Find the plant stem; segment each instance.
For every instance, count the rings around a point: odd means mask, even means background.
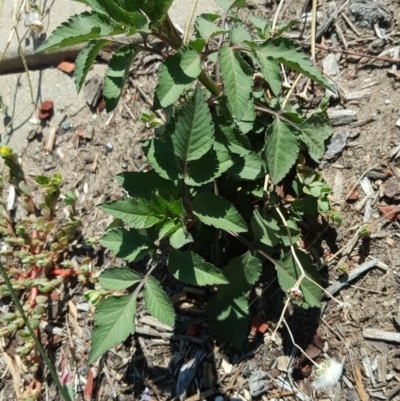
[[[0,271],[3,277],[9,291],[12,299],[16,306],[16,307],[24,321],[25,324],[39,352],[51,375],[62,397],[66,401],[72,401],[68,393],[66,388],[62,385],[56,372],[51,362],[47,356],[40,342],[34,332],[25,313],[19,300],[17,295],[14,290],[2,263],[0,261]]]
[[[212,79],[208,74],[208,73],[203,70],[198,77],[199,81],[210,91],[213,95],[218,96],[222,93],[222,91],[218,86]]]

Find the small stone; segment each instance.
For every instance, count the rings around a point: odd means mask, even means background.
[[[106,150],[107,152],[111,152],[113,150],[113,146],[112,143],[108,142],[106,145]]]
[[[396,123],[396,126],[400,127],[400,118],[399,118]]]
[[[385,99],[384,102],[385,105],[389,105],[391,102],[391,100],[389,99]]]
[[[69,122],[65,121],[61,123],[61,127],[66,131],[70,129],[71,125]]]
[[[127,167],[127,163],[126,165],[125,163],[121,165],[122,170],[123,169],[127,169],[128,165]]]

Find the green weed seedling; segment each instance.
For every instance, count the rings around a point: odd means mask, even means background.
[[[245,7],[245,0],[216,0],[222,8],[221,14],[202,14],[195,21],[193,39],[182,38],[171,23],[167,12],[173,0],[79,0],[93,10],[72,17],[52,33],[38,51],[50,51],[77,44],[87,43],[76,60],[75,81],[79,92],[99,51],[111,42],[119,45],[110,62],[104,78],[104,97],[108,113],[117,106],[133,60],[141,52],[156,52],[164,57],[155,92],[153,112],[145,111],[140,120],[155,129],[153,138],[143,143],[143,151],[152,169],[147,172],[123,172],[116,177],[129,195],[98,207],[116,218],[117,223],[100,240],[101,244],[129,263],[166,253],[168,269],[172,276],[188,285],[214,286],[216,291],[207,302],[206,313],[212,327],[238,349],[242,348],[249,329],[250,316],[248,292],[260,277],[263,267],[275,266],[279,285],[290,300],[305,308],[320,306],[321,292],[318,273],[309,254],[297,245],[300,235],[299,225],[306,214],[321,214],[336,221],[341,219],[329,200],[330,189],[314,167],[325,154],[325,142],[333,133],[326,114],[328,99],[323,99],[315,113],[305,115],[297,103],[291,100],[281,75],[282,67],[306,77],[322,87],[332,89],[325,77],[296,43],[282,35],[296,23],[278,25],[253,16],[246,23],[238,17],[237,9]],[[155,317],[167,325],[174,326],[174,310],[162,287],[152,274],[157,267],[156,263],[144,276],[128,267],[107,269],[99,276],[99,284],[107,291],[130,291],[101,299],[96,310],[89,363],[93,362],[105,352],[135,331],[135,317],[138,293],[142,292],[146,308]],[[163,41],[170,50],[161,54],[148,44],[149,38]],[[130,44],[129,36],[142,34],[143,45]],[[166,116],[166,124],[153,113],[158,110]],[[293,202],[285,202],[288,194],[295,198]],[[124,34],[129,40],[118,39]]]

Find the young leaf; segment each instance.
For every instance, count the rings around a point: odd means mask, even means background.
[[[220,287],[217,294],[218,300],[229,298],[231,299],[239,297],[248,290],[256,283],[260,276],[262,271],[262,263],[258,258],[254,257],[248,252],[241,256],[231,259],[227,266],[222,270],[229,283],[228,285]]]
[[[91,40],[79,54],[76,59],[74,77],[76,87],[79,94],[86,77],[91,68],[93,63],[99,52],[109,41],[107,40]]]
[[[131,294],[119,297],[110,297],[102,301],[96,309],[94,318],[95,324],[92,334],[92,339],[91,348],[89,356],[88,364],[92,363],[105,352],[117,344],[125,340],[129,335],[134,333],[135,329],[134,318],[136,311],[136,295]]]
[[[245,112],[241,119],[235,119],[235,121],[239,128],[243,135],[248,133],[253,129],[256,118],[257,117],[254,104],[254,99],[251,97],[247,104],[247,107]]]
[[[251,222],[255,239],[260,242],[266,245],[271,247],[275,246],[280,243],[281,235],[281,231],[275,219],[273,219],[268,213],[263,217],[258,210],[254,210],[254,216]]]
[[[154,169],[159,176],[167,180],[175,181],[179,178],[180,172],[178,161],[171,148],[159,139],[155,138],[142,143],[142,147],[145,153],[146,157],[148,161]]]
[[[126,289],[143,280],[143,276],[136,272],[126,267],[125,268],[113,267],[105,270],[101,273],[98,279],[99,279],[100,286],[106,290],[119,291]]]
[[[265,171],[266,167],[265,162],[261,158],[261,157],[254,153],[251,153],[237,160],[234,164],[227,172],[227,174],[234,178],[246,180],[251,181],[255,180],[265,175]]]
[[[297,20],[291,20],[291,21],[278,24],[277,30],[275,34],[275,36],[282,36],[283,34],[284,33],[293,27],[299,25],[301,21]]]
[[[117,175],[117,180],[129,194],[132,197],[139,197],[150,201],[153,193],[157,193],[165,198],[169,196],[176,198],[179,196],[179,191],[177,185],[173,182],[165,179],[160,176],[153,170],[146,172],[125,172]]]
[[[242,296],[233,300],[229,298],[221,301],[215,294],[208,302],[206,308],[206,315],[215,331],[232,344],[237,350],[241,350],[248,334],[250,321],[250,313],[248,301],[246,297]]]
[[[207,225],[210,225],[214,227],[228,231],[239,232],[246,232],[247,228],[246,223],[242,217],[230,202],[221,197],[211,193],[204,192],[202,193],[198,193],[195,197],[192,204],[193,214],[202,222]]]
[[[280,63],[298,72],[299,72],[323,86],[329,89],[333,89],[329,83],[323,75],[296,43],[289,39],[285,38],[277,38],[273,39],[269,39],[257,48],[257,54],[262,53],[267,57],[271,57]]]
[[[223,117],[219,116],[214,116],[213,121],[214,121],[216,142],[214,146],[217,151],[226,150],[230,151],[232,153],[238,154],[243,156],[250,153],[251,149],[251,145],[248,139],[245,135],[242,135],[238,128],[234,124]]]
[[[195,29],[197,36],[202,38],[206,44],[214,36],[226,33],[226,31],[214,24],[214,20],[210,20],[210,15],[206,14],[203,14],[198,16],[195,23]]]
[[[203,258],[193,252],[187,251],[183,252],[176,250],[171,250],[168,261],[168,266],[171,273],[175,278],[187,284],[195,285],[199,286],[219,284],[227,284],[228,282],[222,272],[211,264],[206,262]]]
[[[252,37],[245,24],[241,23],[235,23],[231,28],[229,37],[231,46],[238,44],[242,42],[252,42]]]
[[[126,45],[119,48],[114,54],[110,62],[104,78],[104,86],[103,93],[105,100],[107,113],[111,111],[117,106],[129,72],[129,69],[134,59],[138,52],[136,48],[130,45]]]
[[[109,203],[105,203],[97,206],[102,210],[115,217],[119,218],[132,227],[138,229],[148,228],[162,221],[165,217],[156,214],[151,204],[145,200],[140,198],[122,198]]]
[[[175,127],[171,136],[175,155],[182,160],[184,166],[190,161],[198,159],[210,150],[214,141],[214,129],[209,108],[205,102],[201,88],[198,84],[192,97],[180,110],[176,112],[175,120],[175,124],[168,125],[166,129],[170,127]]]
[[[48,51],[55,51],[67,47],[87,42],[92,39],[101,38],[124,33],[124,28],[105,15],[95,13],[85,12],[81,14],[73,16],[53,31],[51,35],[35,52]]]
[[[189,175],[185,177],[185,184],[193,186],[200,186],[206,183],[210,182],[219,177],[233,165],[233,161],[229,152],[222,150],[215,151],[213,148],[201,158],[190,163],[189,171]]]
[[[260,35],[262,39],[266,39],[269,34],[271,28],[271,24],[267,19],[263,18],[257,16],[249,15],[249,19],[257,30],[258,34]]]
[[[171,235],[170,240],[170,244],[173,248],[178,249],[182,248],[185,245],[194,241],[192,236],[185,228],[181,227],[175,233]]]
[[[180,227],[181,229],[181,224],[175,221],[175,220],[172,220],[168,221],[161,227],[159,231],[158,238],[160,240],[174,234]]]
[[[129,231],[124,228],[117,228],[117,229],[110,231],[103,236],[99,241],[102,246],[112,251],[116,256],[129,262],[134,262],[142,259],[149,251],[149,243],[146,237],[135,230],[131,230]]]
[[[278,184],[286,175],[297,159],[299,150],[299,141],[293,127],[289,125],[277,118],[270,126],[267,131],[266,136],[265,156],[267,163],[268,171],[271,176],[271,179],[274,184]]]
[[[221,75],[222,75],[228,100],[236,118],[240,120],[246,112],[253,83],[251,68],[249,66],[243,59],[238,52],[227,46],[222,46],[220,50],[220,61]]]
[[[147,23],[147,19],[139,10],[127,12],[126,10],[122,8],[113,0],[77,0],[92,8],[97,13],[106,15],[122,25],[140,29],[145,27]]]
[[[256,51],[258,63],[259,63],[263,77],[270,87],[274,95],[278,96],[281,90],[282,86],[282,79],[280,71],[279,65],[273,58],[268,56],[265,52],[258,52]]]
[[[227,12],[234,8],[245,8],[246,6],[246,0],[215,0],[218,5],[226,12]]]
[[[165,19],[167,15],[169,9],[173,1],[174,0],[136,0],[135,2],[138,6],[148,17],[154,27],[158,27]],[[122,0],[122,1],[126,2],[126,0]]]
[[[300,127],[301,133],[301,138],[307,146],[309,154],[314,161],[318,163],[321,160],[325,153],[325,142],[333,133],[332,127],[328,121],[319,115],[313,115],[306,120]]]
[[[168,57],[165,61],[160,70],[158,84],[156,90],[154,102],[154,109],[166,108],[166,107],[175,102],[184,91],[189,88],[201,72],[201,62],[199,53],[187,46],[179,48],[181,49],[175,54]]]
[[[143,297],[145,304],[146,308],[150,314],[160,321],[160,322],[172,327],[175,322],[175,313],[171,302],[164,292],[158,281],[152,276],[147,276],[144,288]]]
[[[301,274],[300,270],[292,254],[290,253],[279,262],[280,266],[277,269],[278,280],[282,289],[285,293],[294,286]],[[300,290],[302,291],[304,298],[304,302],[298,304],[304,308],[313,307],[321,307],[321,302],[322,290],[306,278],[305,277],[300,286]],[[296,254],[307,276],[317,283],[319,284],[319,276],[318,272],[313,264],[311,257],[307,254],[299,250],[296,250]]]

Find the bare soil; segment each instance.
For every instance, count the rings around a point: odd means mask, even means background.
[[[49,324],[61,328],[62,335],[43,334],[42,340],[54,357],[55,366],[61,371],[66,365],[72,374],[76,399],[81,399],[86,385],[94,376],[92,397],[101,400],[169,400],[174,399],[179,372],[192,357],[202,361],[187,391],[189,401],[212,400],[218,395],[247,401],[251,399],[276,400],[400,400],[400,343],[383,340],[378,333],[375,339],[365,339],[365,328],[400,334],[399,262],[400,215],[392,216],[382,206],[398,206],[400,198],[400,150],[397,157],[391,153],[399,144],[400,93],[398,89],[400,76],[392,67],[400,64],[398,55],[395,63],[368,58],[378,44],[379,50],[375,55],[399,46],[398,2],[382,1],[392,12],[393,18],[388,26],[378,32],[387,39],[379,39],[373,29],[356,25],[356,32],[342,16],[336,19],[318,42],[327,47],[334,47],[339,74],[335,79],[340,89],[341,97],[331,103],[331,109],[356,111],[357,121],[335,127],[335,136],[340,134],[347,138],[343,150],[333,157],[326,157],[320,166],[333,191],[332,200],[343,216],[343,226],[330,227],[323,221],[309,222],[304,242],[319,265],[326,264],[321,271],[326,286],[334,283],[366,261],[377,259],[380,263],[344,288],[336,295],[339,300],[348,303],[349,310],[338,310],[336,303],[325,299],[323,309],[307,311],[291,308],[286,319],[297,343],[311,356],[326,354],[344,363],[344,377],[336,387],[315,393],[311,387],[309,362],[297,353],[286,330],[281,330],[282,344],[271,348],[266,345],[261,334],[252,331],[242,353],[235,351],[211,330],[204,318],[207,291],[185,287],[167,276],[162,268],[158,274],[177,310],[177,326],[172,333],[149,322],[143,307],[139,308],[137,332],[91,367],[86,364],[94,313],[81,296],[86,288],[72,282],[52,305],[61,311]],[[129,81],[117,109],[112,113],[86,108],[76,115],[67,117],[72,129],[65,132],[59,131],[54,151],[46,155],[42,147],[50,129],[44,125],[42,134],[30,140],[22,159],[29,177],[61,171],[65,181],[64,190],[74,189],[79,195],[79,211],[83,222],[82,239],[77,246],[92,257],[94,269],[99,270],[123,263],[98,247],[89,250],[83,246],[83,239],[101,235],[112,220],[95,206],[119,197],[124,193],[114,177],[122,171],[137,171],[146,167],[139,143],[152,135],[152,131],[139,121],[141,109],[150,109],[160,60],[139,58],[133,65]],[[283,297],[267,286],[270,278],[267,272],[253,294],[253,311],[273,329],[278,319]],[[16,399],[12,381],[25,378],[10,344],[3,343],[0,359],[0,399]],[[247,11],[271,20],[276,10],[275,1],[249,1]],[[285,1],[281,15],[283,20],[301,17],[304,1]],[[50,380],[43,394],[50,400],[60,399]],[[319,48],[317,53],[318,65],[332,51]],[[83,131],[90,125],[95,128],[92,139],[83,139]],[[282,389],[277,378],[286,374],[291,387]],[[367,224],[370,235],[356,239],[358,231]],[[327,19],[327,6],[322,6],[320,27]],[[308,93],[312,100],[303,104],[306,109],[314,105],[312,86]],[[362,90],[362,96],[352,100],[350,94]],[[305,24],[303,38],[310,35],[310,26]],[[290,34],[298,34],[303,28],[302,24]],[[342,13],[352,19],[347,6]],[[338,9],[344,4],[343,0],[336,3]],[[362,54],[357,56],[339,50]],[[370,185],[372,194],[365,193]],[[394,56],[388,52],[382,58]]]

